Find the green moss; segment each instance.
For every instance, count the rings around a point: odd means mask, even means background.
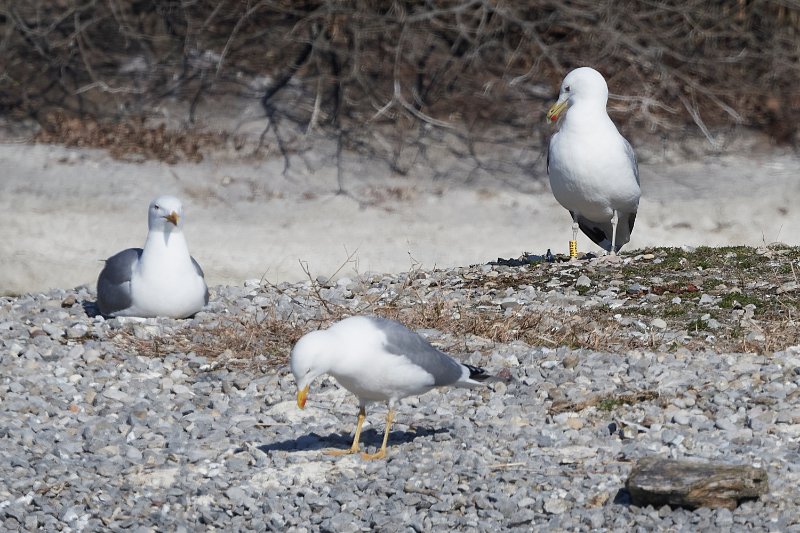
[[[689,322],[686,327],[689,332],[701,331],[706,329],[706,322],[698,318]]]
[[[764,306],[764,301],[753,295],[744,292],[740,293],[731,292],[721,297],[719,304],[720,307],[730,309],[734,307],[734,303],[737,302],[743,307],[749,304],[754,304],[757,310]]]
[[[717,278],[710,277],[703,280],[703,288],[706,290],[712,290],[716,287],[720,285],[724,284],[724,282]]]
[[[623,399],[615,398],[605,398],[599,402],[597,406],[599,410],[609,412],[622,405],[625,405],[626,403]]]
[[[690,253],[680,248],[654,248],[645,250],[645,252],[654,254],[661,261],[650,264],[647,269],[648,273],[668,271],[708,270],[733,265],[743,269],[749,270],[765,264],[766,260],[763,256],[758,255],[753,247],[739,246],[718,247],[700,246]],[[643,269],[639,268],[636,273],[641,273]]]
[[[689,312],[685,304],[669,304],[662,312],[662,317],[679,317],[686,316]]]
[[[747,270],[751,270],[759,266],[765,262],[764,258],[754,253],[747,255],[738,255],[735,259],[735,263],[738,268]]]
[[[737,324],[732,327],[728,335],[732,338],[741,338],[745,335],[745,330],[742,326]]]
[[[623,405],[631,405],[647,401],[652,400],[658,397],[657,393],[653,391],[645,390],[631,393],[625,393],[617,395],[610,395],[599,399],[596,404],[597,408],[602,411],[611,411]]]
[[[644,318],[656,316],[657,310],[653,308],[637,306],[633,305],[634,306],[624,306],[610,310],[615,314],[639,318]],[[661,316],[660,311],[658,311],[658,316]]]
[[[662,254],[657,254],[657,259],[660,256],[661,261],[653,265],[659,270],[679,270],[683,268],[685,263],[681,261],[686,259],[685,252],[679,248],[664,248],[660,250]]]

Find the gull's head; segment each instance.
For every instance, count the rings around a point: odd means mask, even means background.
[[[547,119],[548,123],[556,122],[578,101],[598,107],[605,111],[608,98],[608,88],[605,80],[599,72],[589,67],[580,67],[567,74],[561,85],[558,100],[550,108],[547,113]]]
[[[183,209],[181,201],[177,197],[166,195],[155,198],[150,204],[148,212],[148,225],[150,230],[159,229],[166,231],[173,230],[176,228],[181,228],[183,223]]]
[[[326,340],[327,331],[313,331],[300,338],[292,350],[290,365],[297,387],[297,404],[300,409],[304,408],[311,383],[319,376],[328,371],[327,356],[329,344]]]

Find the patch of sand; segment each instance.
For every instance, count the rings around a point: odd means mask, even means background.
[[[381,165],[363,162],[347,175],[346,194],[339,194],[334,165],[320,162],[316,168],[287,178],[281,175],[283,160],[250,161],[212,160],[171,166],[155,162],[131,163],[114,160],[102,151],[46,145],[0,144],[0,168],[4,169],[0,187],[0,295],[95,283],[104,259],[122,249],[142,246],[147,230],[146,210],[151,198],[166,192],[183,198],[187,221],[185,229],[191,252],[203,267],[209,284],[239,284],[246,279],[265,277],[272,282],[300,280],[306,276],[301,263],[314,275],[329,276],[341,268],[339,276],[365,271],[398,272],[417,266],[427,268],[483,263],[501,257],[518,257],[522,252],[543,253],[548,249],[565,254],[571,233],[570,216],[550,195],[543,161],[533,176],[518,176],[515,184],[500,180],[466,184],[393,175]],[[737,154],[686,162],[640,164],[643,195],[629,250],[649,246],[761,244],[775,242],[800,245],[800,179],[800,157],[777,153],[753,156]],[[598,251],[597,247],[581,235],[578,249]]]

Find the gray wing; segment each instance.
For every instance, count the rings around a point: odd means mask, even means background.
[[[463,377],[463,368],[461,364],[435,348],[419,335],[398,322],[378,317],[369,317],[373,324],[381,330],[386,336],[385,349],[391,353],[407,357],[412,363],[422,368],[434,377],[434,386],[451,385]]]
[[[634,173],[636,179],[637,185],[640,185],[640,179],[637,159],[634,151],[630,143],[623,137],[626,153],[633,167]],[[637,213],[633,212],[628,214],[627,229],[627,242],[633,229]],[[617,238],[619,241],[620,235],[620,229],[618,226]],[[620,226],[624,225],[622,220],[620,220]]]
[[[197,273],[200,277],[204,279],[204,274],[198,262],[192,257],[190,257],[193,264]],[[204,303],[208,305],[209,297],[209,293],[207,285],[206,286],[204,298]]]
[[[640,181],[638,167],[637,159],[634,151],[630,143],[623,136],[622,138],[627,156],[630,161],[633,168],[637,184],[640,185]]]
[[[625,243],[629,242],[632,231],[634,226],[637,213],[633,212],[628,214],[628,221],[620,220],[617,229],[617,243],[625,244]],[[618,246],[621,247],[621,244]]]
[[[133,268],[141,256],[142,248],[131,248],[122,251],[107,259],[104,267],[99,276],[97,284],[97,305],[102,315],[108,316],[131,307],[132,302],[130,284]]]

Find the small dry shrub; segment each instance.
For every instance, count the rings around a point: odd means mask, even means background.
[[[673,2],[598,2],[590,0],[537,0],[532,2],[420,1],[391,2],[326,0],[253,2],[118,0],[29,0],[0,6],[0,111],[15,118],[32,117],[44,125],[53,110],[74,116],[121,121],[156,115],[162,107],[180,110],[182,123],[192,126],[203,104],[218,105],[220,98],[233,95],[260,101],[265,135],[275,136],[280,153],[288,153],[290,144],[316,128],[336,134],[348,147],[382,155],[400,173],[428,151],[431,141],[448,141],[461,156],[474,157],[477,168],[488,163],[480,158],[481,147],[531,142],[532,123],[538,125],[564,74],[574,66],[593,65],[609,79],[613,115],[625,128],[681,136],[691,127],[717,142],[715,133],[741,124],[763,130],[782,142],[794,141],[800,121],[800,7],[795,2],[690,0],[677,7]]]

